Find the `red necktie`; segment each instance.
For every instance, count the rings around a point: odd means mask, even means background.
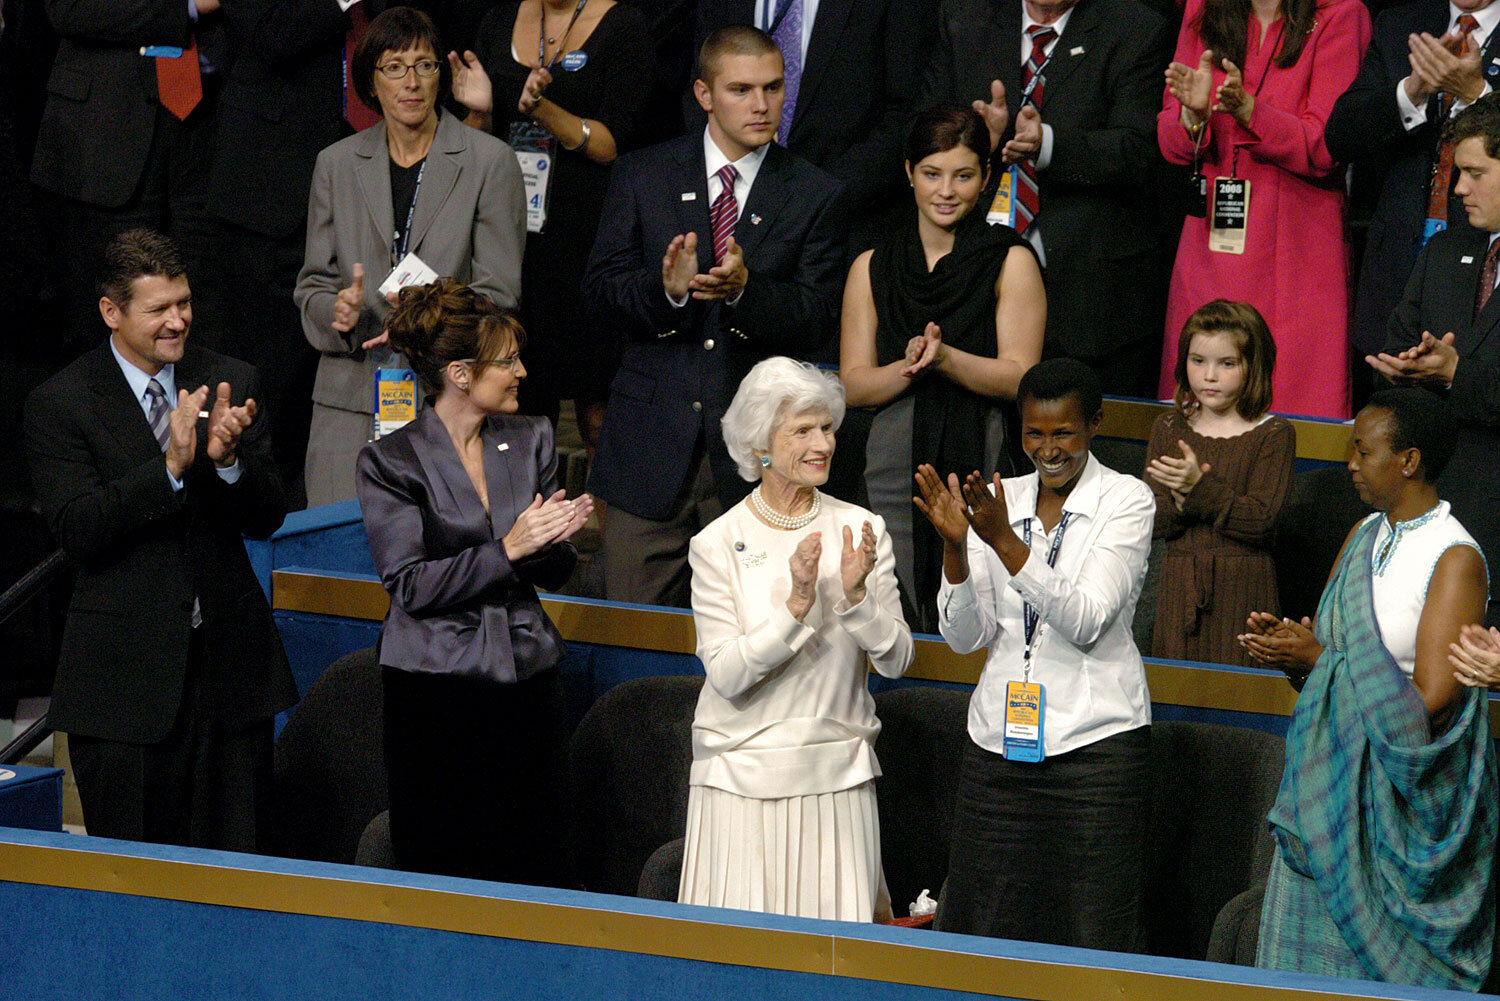
[[[1029,104],[1039,109],[1043,99],[1045,79],[1041,72],[1047,61],[1046,46],[1058,37],[1054,28],[1034,24],[1026,30],[1032,41],[1031,54],[1023,66],[1021,107]],[[1018,183],[1016,193],[1016,231],[1024,234],[1039,213],[1039,188],[1035,163],[1030,157],[1019,160]]]
[[[1476,317],[1485,306],[1494,291],[1497,279],[1500,275],[1500,240],[1492,240],[1490,244],[1482,266],[1480,280],[1476,296],[1475,313]]]
[[[734,190],[734,183],[738,175],[737,170],[733,164],[725,164],[715,175],[721,181],[722,191],[710,206],[710,219],[712,231],[715,264],[720,263],[726,252],[737,222],[738,208]]]
[[[195,39],[190,35],[189,43],[179,57],[159,56],[155,58],[159,101],[169,111],[180,120],[185,120],[200,102],[203,96],[200,66]]]
[[[1448,219],[1448,204],[1452,181],[1454,144],[1445,141],[1439,145],[1430,184],[1427,217],[1429,224],[1426,229],[1429,233],[1446,227]],[[1472,15],[1462,14],[1457,21],[1461,42],[1457,55],[1462,56],[1467,53],[1471,33],[1478,27],[1478,22]],[[1438,124],[1440,129],[1447,119],[1453,103],[1453,95],[1446,92],[1440,94],[1438,103],[1440,120]]]
[[[343,99],[344,117],[357,132],[381,121],[382,115],[368,107],[359,97],[351,77],[354,50],[370,23],[362,2],[357,2],[348,9],[351,25],[346,34],[346,40],[343,64],[344,88]]]

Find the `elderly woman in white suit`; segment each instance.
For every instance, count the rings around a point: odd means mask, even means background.
[[[517,305],[525,234],[525,192],[518,162],[507,144],[440,111],[439,98],[449,87],[451,68],[431,18],[411,7],[391,7],[372,20],[356,47],[348,71],[363,103],[383,116],[381,121],[324,149],[318,157],[311,186],[305,258],[294,293],[307,340],[322,353],[313,393],[314,409],[305,467],[306,491],[310,507],[355,496],[355,460],[372,433],[376,369],[406,366],[390,349],[384,329],[391,305],[378,289],[399,262],[412,252],[438,276],[454,278],[507,309]]]
[[[900,610],[891,542],[881,517],[822,493],[845,405],[837,378],[786,357],[764,359],[747,374],[722,421],[724,440],[744,479],[761,482],[749,496],[695,536],[689,546],[697,653],[708,675],[695,713],[687,834],[679,898],[682,902],[840,920],[871,921],[891,916],[880,858],[879,822],[873,780],[881,772],[872,746],[880,726],[867,685],[867,658],[884,677],[901,677],[913,660],[913,639]]]

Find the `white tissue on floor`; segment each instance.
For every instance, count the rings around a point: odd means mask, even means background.
[[[937,907],[937,903],[929,894],[929,890],[924,888],[919,895],[918,899],[910,905],[909,912],[910,916],[915,917],[923,916],[934,913]]]

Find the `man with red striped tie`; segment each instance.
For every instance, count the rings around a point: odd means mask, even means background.
[[[774,142],[784,102],[784,68],[780,51],[770,36],[746,24],[713,31],[701,46],[694,94],[708,117],[705,130],[622,157],[616,163],[582,289],[629,339],[611,392],[589,488],[610,505],[604,528],[606,597],[617,601],[688,606],[687,543],[697,531],[748,492],[723,444],[719,422],[741,378],[755,362],[772,355],[807,356],[835,332],[844,266],[846,223],[840,182]]]
[[[923,81],[924,105],[943,101],[975,106],[992,133],[992,184],[1008,181],[1007,195],[991,203],[991,222],[1012,225],[1032,242],[1044,264],[1048,304],[1045,356],[1077,357],[1095,370],[1106,393],[1154,397],[1166,292],[1157,213],[1162,164],[1155,137],[1155,115],[1161,106],[1162,76],[1174,44],[1168,23],[1147,5],[1128,0],[942,0],[938,42]]]
[[[46,11],[61,40],[55,57],[32,165],[32,181],[54,195],[51,251],[66,315],[65,352],[73,355],[101,340],[106,331],[94,307],[93,287],[106,244],[119,232],[141,225],[168,232],[181,246],[195,271],[208,233],[208,176],[212,156],[220,82],[229,60],[219,0],[47,0]]]

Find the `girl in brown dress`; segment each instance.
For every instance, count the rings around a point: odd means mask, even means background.
[[[1179,341],[1174,409],[1157,418],[1148,446],[1145,479],[1158,501],[1154,535],[1167,541],[1162,565],[1152,653],[1158,657],[1249,666],[1249,660],[1235,637],[1243,630],[1243,608],[1280,609],[1271,546],[1273,529],[1288,495],[1295,456],[1295,431],[1285,419],[1268,414],[1276,348],[1264,319],[1251,305],[1217,299],[1197,309],[1186,322]]]

